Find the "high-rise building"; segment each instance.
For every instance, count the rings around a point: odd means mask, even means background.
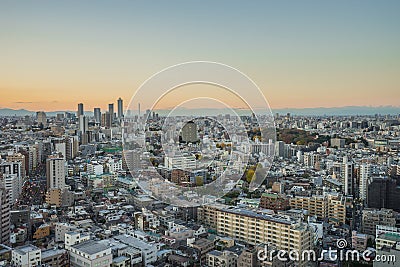
[[[77,116],[78,118],[82,115],[84,115],[84,108],[83,103],[79,103],[78,106]]]
[[[0,230],[1,228],[0,235],[0,244],[4,244],[8,245],[10,240],[10,211],[9,194],[5,188],[1,185],[0,186]]]
[[[111,117],[109,112],[107,112],[100,115],[102,116],[101,125],[107,128],[111,128],[112,123],[111,121]]]
[[[0,186],[5,188],[8,194],[10,203],[13,203],[19,196],[21,194],[24,180],[24,176],[21,171],[22,163],[17,161],[13,162],[6,161],[0,164]]]
[[[94,108],[94,119],[96,123],[101,123],[101,112],[100,108]]]
[[[79,129],[82,134],[86,133],[88,129],[88,121],[86,116],[82,115],[79,118]]]
[[[123,118],[123,101],[120,97],[117,101],[118,113],[118,117],[119,119]]]
[[[367,206],[370,208],[376,208],[380,209],[381,208],[392,209],[400,213],[400,205],[399,207],[400,199],[400,188],[398,183],[395,179],[381,178],[374,178],[371,182],[367,187],[368,188],[367,193]]]
[[[13,174],[0,174],[0,187],[4,187],[4,188],[8,193],[9,197],[9,201],[10,203],[14,203],[15,201],[19,196],[21,192],[23,183],[21,179],[19,179],[17,175]]]
[[[87,144],[88,142],[88,138],[87,134],[88,128],[88,120],[86,116],[85,115],[81,115],[79,118],[79,124],[80,138],[81,144]]]
[[[47,120],[46,113],[42,111],[38,111],[40,112],[37,112],[37,122],[45,127],[47,126]]]
[[[347,157],[343,157],[343,161],[341,167],[341,176],[340,174],[342,184],[344,184],[344,194],[347,195],[353,195],[354,193],[354,179],[353,175],[354,171],[354,163],[350,161],[349,161]]]
[[[59,154],[55,154],[49,156],[46,162],[47,187],[48,191],[50,189],[59,189],[63,190],[65,187],[65,159]]]
[[[123,153],[122,164],[122,168],[126,170],[131,172],[140,168],[141,166],[141,156],[140,158],[141,153],[139,151],[131,150],[124,150]]]
[[[370,235],[375,236],[376,232],[377,225],[394,227],[396,224],[396,214],[392,211],[394,210],[386,209],[380,209],[382,210],[375,209],[371,209],[367,208],[363,210],[362,215],[362,232]]]
[[[371,168],[370,164],[364,163],[360,165],[359,174],[360,179],[359,182],[359,198],[363,201],[365,201],[367,197],[367,192],[368,184],[370,183],[371,175]]]
[[[111,102],[108,106],[108,110],[111,121],[111,124],[114,120],[115,115],[114,112],[114,104],[112,103]]]
[[[184,142],[191,143],[189,142],[193,143],[198,141],[197,130],[197,125],[192,121],[187,122],[182,128],[181,133],[183,143]]]
[[[26,165],[27,167],[27,161],[25,157],[26,156],[21,153],[14,153],[6,156],[6,161],[9,162],[21,162],[21,170],[20,168],[21,173],[21,177],[25,177],[27,174]]]

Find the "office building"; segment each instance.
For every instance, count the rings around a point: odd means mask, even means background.
[[[123,113],[123,101],[120,97],[117,101],[117,110],[118,108],[117,112],[119,113],[117,113],[118,119],[122,119],[124,114]]]
[[[43,126],[44,127],[48,126],[47,125],[47,120],[46,113],[42,111],[38,111],[40,112],[37,112],[37,120],[38,124]]]
[[[354,175],[353,177],[354,171],[354,163],[348,160],[349,159],[345,156],[341,165],[340,181],[344,186],[344,193],[346,196],[349,195],[353,195],[354,193]]]
[[[140,151],[130,150],[125,150],[123,151],[122,164],[122,168],[126,170],[131,172],[137,170],[141,168],[141,155]]]
[[[376,209],[371,209],[367,208],[363,210],[362,215],[362,233],[374,236],[376,235],[376,230],[378,225],[381,226],[385,226],[394,227],[396,224],[396,216],[393,210],[385,209],[378,210]]]
[[[77,116],[78,118],[83,115],[84,115],[84,107],[83,103],[79,103],[78,105]]]
[[[111,102],[108,106],[108,110],[111,122],[112,124],[113,122],[115,117],[114,110],[114,104],[112,103]]]
[[[101,122],[101,126],[108,128],[111,128],[112,124],[111,116],[109,112],[108,111],[105,113],[101,114],[102,119]]]
[[[95,123],[101,123],[101,112],[100,108],[94,108],[94,117]]]
[[[369,164],[363,163],[365,164],[361,164],[359,170],[359,178],[360,176],[359,183],[359,196],[360,200],[365,201],[366,201],[367,196],[367,192],[368,184],[370,183],[371,175],[371,168],[370,164]]]
[[[6,156],[6,161],[9,162],[19,162],[21,163],[20,170],[20,175],[22,178],[26,177],[27,173],[27,166],[28,162],[26,159],[25,155],[21,153],[13,153]]]
[[[368,187],[367,194],[367,206],[370,208],[382,209],[380,208],[392,209],[395,211],[400,212],[400,188],[397,183],[395,179],[379,178],[374,178],[371,183],[366,187]]]
[[[345,144],[345,139],[341,138],[331,138],[331,147],[342,148],[344,148]]]

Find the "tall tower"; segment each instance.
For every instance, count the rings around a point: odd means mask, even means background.
[[[53,189],[57,189],[64,190],[65,186],[65,159],[59,154],[55,154],[49,156],[46,162],[47,190]]]
[[[109,110],[108,110],[111,122],[111,124],[114,120],[114,104],[112,103],[110,103],[108,107],[109,107]]]
[[[84,108],[83,103],[79,103],[78,106],[77,115],[78,119],[81,115],[84,115]]]
[[[353,175],[354,171],[354,164],[353,162],[348,160],[347,156],[346,156],[344,157],[343,158],[343,162],[341,166],[341,181],[344,185],[344,194],[347,195],[353,195],[354,193],[353,188],[354,190],[354,179]]]
[[[370,182],[371,172],[371,168],[370,164],[366,163],[364,163],[360,165],[360,179],[359,196],[361,200],[365,201],[367,197],[367,189]]]
[[[100,108],[94,108],[94,118],[96,123],[100,123],[101,121],[101,112]]]
[[[117,101],[118,111],[118,117],[119,119],[123,118],[123,101],[120,97]]]
[[[138,103],[138,116],[140,119],[140,103]]]
[[[0,230],[1,228],[0,235],[0,244],[4,244],[8,245],[10,240],[10,207],[8,191],[1,185],[0,186]]]
[[[85,134],[87,132],[88,128],[88,121],[86,116],[85,115],[81,115],[79,118],[79,129],[82,134]]]

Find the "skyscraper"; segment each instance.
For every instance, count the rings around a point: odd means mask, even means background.
[[[344,194],[347,195],[353,195],[354,183],[354,179],[353,175],[354,171],[354,163],[348,160],[347,156],[343,157],[343,162],[341,166],[341,181],[344,185]]]
[[[114,105],[115,104],[111,103],[109,105],[109,110],[108,110],[110,118],[111,124],[114,120]]]
[[[87,116],[81,115],[79,118],[79,129],[82,134],[85,134],[88,129],[88,121],[86,117]]]
[[[101,123],[101,112],[100,108],[94,108],[94,118],[96,123]]]
[[[82,115],[84,115],[84,110],[83,103],[79,103],[78,106],[77,116],[78,118]]]
[[[111,117],[109,113],[110,112],[105,112],[107,113],[103,113],[102,116],[101,124],[102,126],[107,128],[111,128]]]
[[[120,120],[123,116],[123,101],[120,97],[117,101],[118,111],[118,117]]]
[[[365,163],[360,165],[360,177],[359,196],[361,200],[365,201],[367,197],[367,191],[368,185],[370,181],[371,173],[371,169],[370,164]]]

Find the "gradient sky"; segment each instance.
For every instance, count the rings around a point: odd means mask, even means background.
[[[127,104],[135,91],[148,77],[166,67],[186,61],[205,60],[220,62],[235,67],[249,76],[260,86],[272,108],[330,107],[354,105],[361,106],[400,105],[400,1],[231,1],[15,1],[0,1],[0,108],[23,108],[31,110],[75,110],[78,102],[84,102],[86,111],[96,106],[105,109],[108,103],[114,102],[121,96]]]

